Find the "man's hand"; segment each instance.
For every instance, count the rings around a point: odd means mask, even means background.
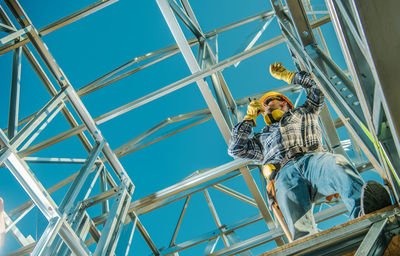
[[[277,63],[275,61],[275,63],[270,65],[269,70],[271,75],[275,78],[281,80],[283,80],[289,84],[291,84],[294,76],[295,72],[288,71],[285,67],[283,67],[281,62]]]
[[[247,109],[247,113],[245,117],[244,116],[244,120],[251,120],[254,122],[254,126],[256,126],[256,120],[257,116],[265,111],[265,109],[264,107],[260,101],[255,99],[251,101]]]

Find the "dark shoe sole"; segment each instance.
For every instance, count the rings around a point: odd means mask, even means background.
[[[378,210],[388,206],[392,204],[390,196],[385,188],[379,183],[375,181],[368,181],[363,185],[361,195],[361,208],[360,212],[361,216]]]

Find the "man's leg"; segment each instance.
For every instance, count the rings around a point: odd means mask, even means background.
[[[292,161],[279,171],[279,172],[275,180],[275,186],[277,201],[294,240],[309,234],[313,234],[318,232],[313,216],[313,209],[310,197],[310,188],[309,184],[300,173]]]
[[[358,217],[360,210],[360,202],[362,187],[364,183],[361,177],[352,165],[348,162],[346,158],[341,155],[336,155],[329,153],[311,153],[303,157],[304,161],[301,169],[305,178],[313,184],[313,190],[318,192],[326,196],[337,193],[339,193],[346,207],[350,213],[351,218],[355,218]]]

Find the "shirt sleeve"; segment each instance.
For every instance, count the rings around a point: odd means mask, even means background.
[[[254,160],[259,161],[263,161],[263,152],[262,147],[258,139],[251,136],[252,131],[253,127],[253,124],[251,120],[246,120],[239,123],[233,128],[231,136],[229,143],[228,154],[236,158],[236,157],[241,158]]]
[[[292,83],[301,85],[302,87],[306,89],[307,93],[307,99],[305,105],[307,107],[311,108],[315,110],[319,110],[322,108],[324,101],[324,96],[322,92],[315,82],[312,78],[310,74],[304,71],[300,71],[302,72],[297,72],[293,78],[293,79]]]

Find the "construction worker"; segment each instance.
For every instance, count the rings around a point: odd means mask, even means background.
[[[377,182],[370,182],[364,183],[360,175],[352,165],[344,156],[323,152],[322,133],[317,119],[324,103],[324,95],[315,82],[307,72],[290,72],[279,63],[270,64],[270,73],[274,78],[283,80],[289,84],[298,84],[307,90],[307,98],[304,104],[296,108],[288,98],[279,92],[268,92],[258,100],[253,100],[249,105],[243,121],[238,123],[233,129],[229,145],[228,153],[234,157],[251,159],[264,166],[263,171],[264,176],[270,181],[267,187],[270,207],[277,203],[294,241],[295,240],[306,235],[318,232],[313,216],[313,202],[319,199],[323,196],[340,195],[352,218],[375,211],[391,204],[390,198],[385,188]],[[262,114],[267,125],[261,132],[252,134],[253,128],[256,124],[256,119],[259,114]]]

